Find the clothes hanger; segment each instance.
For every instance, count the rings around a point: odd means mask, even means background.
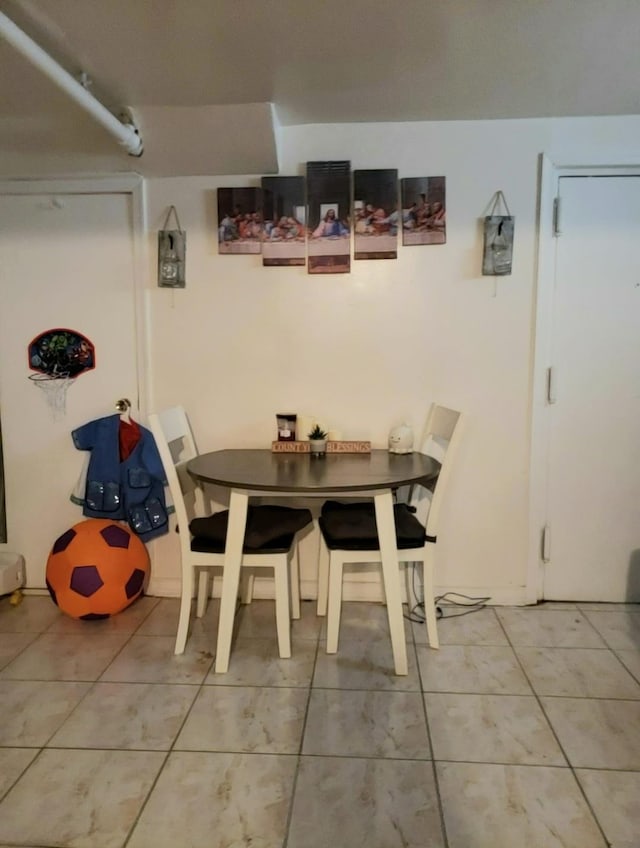
[[[128,398],[122,398],[116,401],[115,408],[120,414],[120,418],[123,423],[130,424],[131,422],[131,417],[130,413],[131,403]]]

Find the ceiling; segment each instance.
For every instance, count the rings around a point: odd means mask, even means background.
[[[320,123],[430,121],[640,114],[640,2],[633,0],[280,0],[0,0],[0,10],[77,78],[83,70],[92,80],[91,92],[114,113],[129,106],[144,139],[145,154],[134,162],[102,128],[0,36],[0,164],[0,172],[16,172],[38,161],[44,169],[66,166],[66,171],[118,167],[150,174],[232,174],[277,172],[277,125]]]

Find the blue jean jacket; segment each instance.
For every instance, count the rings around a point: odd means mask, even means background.
[[[115,414],[89,422],[73,431],[72,438],[77,449],[91,451],[87,470],[84,497],[80,502],[85,516],[93,518],[107,518],[126,521],[132,530],[145,542],[168,532],[168,520],[164,489],[166,482],[164,470],[153,436],[146,428],[140,427],[140,439],[126,460],[120,461],[119,436],[120,416]]]

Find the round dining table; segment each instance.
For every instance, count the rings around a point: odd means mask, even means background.
[[[187,472],[199,481],[223,487],[230,490],[229,513],[225,552],[215,669],[218,674],[228,670],[249,498],[253,496],[300,497],[372,497],[374,504],[382,564],[382,571],[395,671],[399,676],[408,674],[407,657],[402,610],[401,583],[397,549],[393,506],[395,489],[412,484],[427,484],[437,477],[440,467],[438,461],[422,453],[394,454],[384,450],[373,450],[368,453],[328,453],[320,457],[307,453],[273,452],[267,449],[225,449],[202,454],[187,463]]]

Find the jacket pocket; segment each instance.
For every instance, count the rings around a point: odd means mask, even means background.
[[[128,485],[132,488],[137,489],[150,487],[152,482],[151,477],[147,471],[147,470],[141,467],[133,467],[128,470]]]
[[[121,506],[121,496],[119,483],[112,481],[95,481],[89,480],[87,482],[85,498],[86,505],[90,510],[98,512],[117,512]]]
[[[129,509],[129,523],[134,532],[139,535],[147,534],[167,524],[168,518],[166,510],[158,498],[151,498],[144,503],[133,506]]]

